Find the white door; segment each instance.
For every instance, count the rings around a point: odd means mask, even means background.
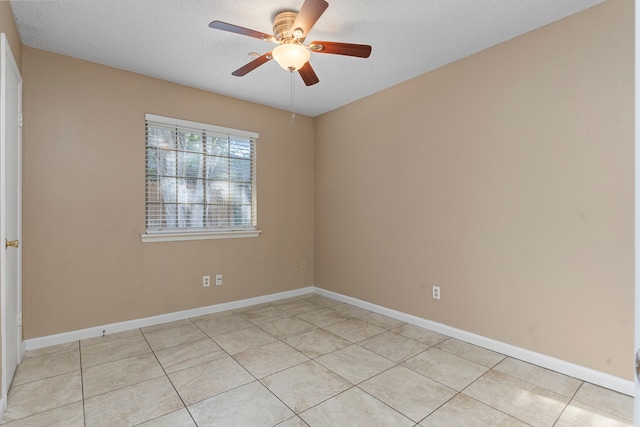
[[[20,246],[21,232],[21,141],[22,134],[21,123],[21,103],[22,79],[7,41],[5,34],[0,34],[1,61],[0,66],[0,226],[0,299],[2,343],[2,398],[5,398],[16,368],[22,357],[21,295],[21,250]]]
[[[635,215],[635,329],[636,367],[635,383],[634,416],[634,426],[640,426],[640,126],[640,119],[639,115],[640,101],[640,8],[640,2],[636,1],[635,8],[635,110]]]

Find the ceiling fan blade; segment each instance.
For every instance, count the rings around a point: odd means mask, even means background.
[[[372,47],[368,45],[320,41],[314,41],[309,45],[311,50],[318,53],[324,53],[344,55],[365,58],[369,58],[372,48]]]
[[[274,41],[274,36],[272,35],[249,29],[231,24],[220,21],[212,21],[209,25],[210,28],[217,29],[234,33],[251,37],[267,41]]]
[[[315,72],[308,61],[304,66],[299,69],[298,71],[304,82],[306,86],[310,86],[315,84],[319,82],[319,80]]]
[[[304,39],[310,31],[313,26],[328,7],[328,3],[324,0],[305,0],[291,28],[294,33],[298,29],[302,29],[302,37],[298,37],[298,39]]]
[[[240,68],[233,72],[232,75],[237,76],[244,76],[258,67],[271,60],[272,58],[271,52],[269,52],[257,58]]]

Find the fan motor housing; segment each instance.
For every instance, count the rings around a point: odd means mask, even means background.
[[[282,11],[275,15],[273,22],[274,22],[273,29],[274,34],[280,42],[294,41],[295,39],[292,27],[298,14],[297,12],[293,11]],[[304,39],[299,39],[301,42]]]

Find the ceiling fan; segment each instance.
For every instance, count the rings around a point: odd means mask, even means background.
[[[368,58],[371,52],[371,46],[367,45],[324,41],[314,41],[307,45],[304,44],[305,39],[313,26],[328,7],[328,3],[324,0],[305,0],[299,12],[286,10],[276,14],[273,21],[273,35],[268,34],[219,21],[214,21],[209,24],[210,28],[231,32],[280,44],[271,51],[260,56],[232,73],[235,76],[243,76],[274,58],[281,67],[291,72],[298,71],[305,84],[310,86],[320,82],[309,62],[311,52],[343,55],[364,58]]]

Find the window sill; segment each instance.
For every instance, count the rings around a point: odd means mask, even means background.
[[[222,231],[175,233],[168,233],[146,234],[141,235],[142,242],[157,242],[178,241],[201,240],[218,239],[241,238],[251,238],[258,237],[262,230],[241,230],[239,231]]]

